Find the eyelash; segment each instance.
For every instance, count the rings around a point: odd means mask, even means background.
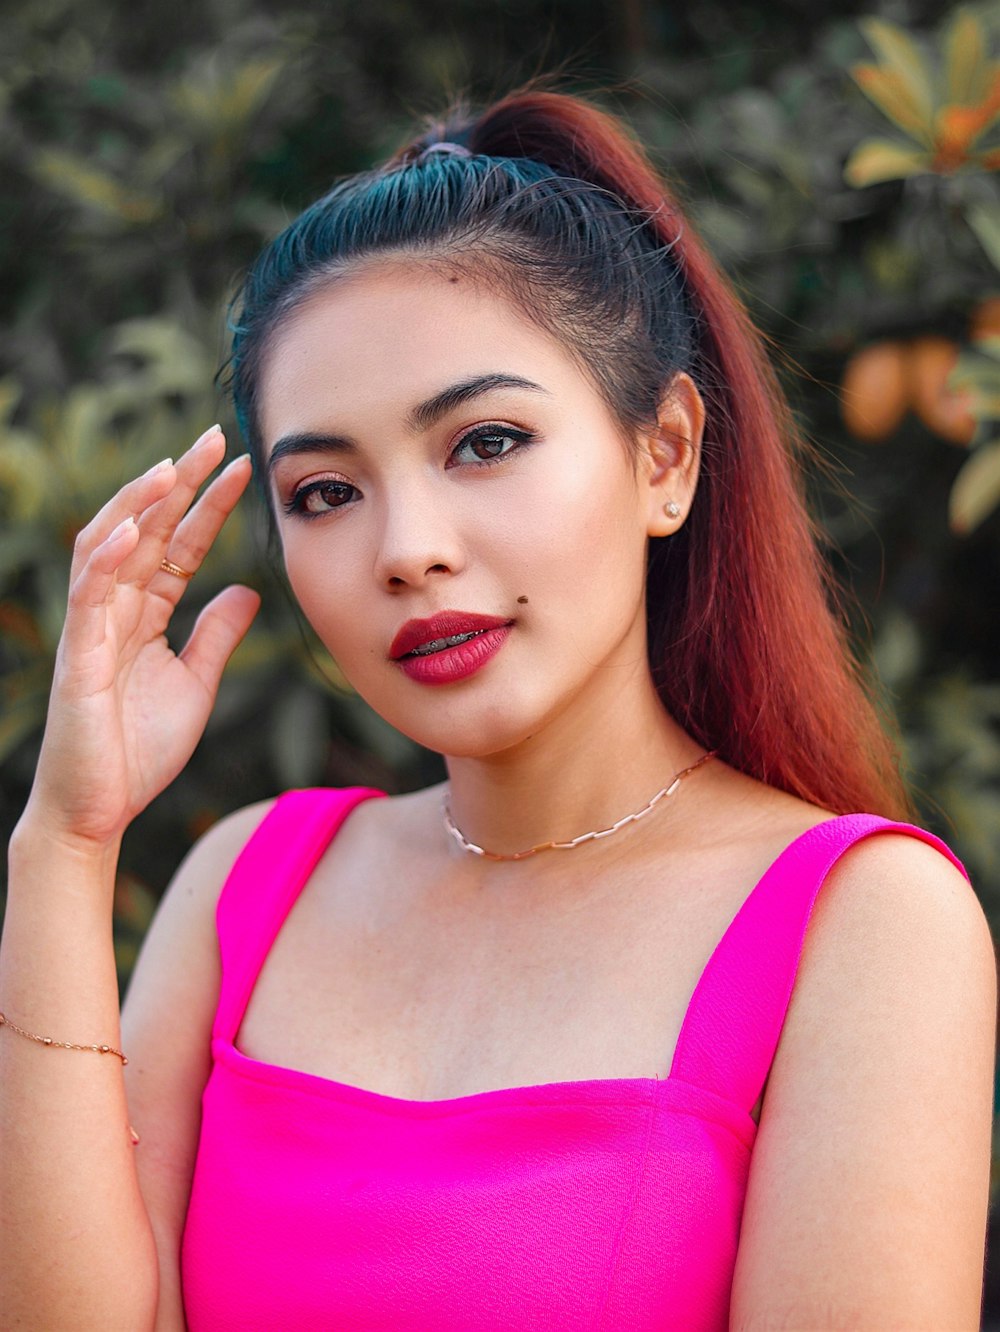
[[[493,423],[489,423],[474,428],[463,435],[449,457],[454,458],[462,448],[483,439],[498,438],[504,440],[509,439],[514,441],[513,447],[493,457],[474,459],[470,462],[456,465],[487,467],[504,462],[508,457],[535,442],[537,436],[533,433]],[[309,512],[305,507],[310,495],[329,489],[336,488],[341,491],[352,491],[356,488],[348,482],[335,478],[326,478],[307,484],[296,490],[282,506],[287,514],[308,519],[316,518],[349,505],[350,501],[346,500],[319,512]]]

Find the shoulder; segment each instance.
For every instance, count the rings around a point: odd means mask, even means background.
[[[965,874],[948,854],[913,831],[877,825],[872,831],[847,845],[829,872],[817,897],[805,941],[797,986],[802,1004],[835,971],[866,987],[878,987],[889,982],[891,973],[927,967],[934,959],[946,975],[949,963],[984,964],[991,974],[995,969],[990,928],[978,896]]]
[[[805,936],[796,979],[772,1073],[794,1078],[821,1059],[833,1073],[849,1076],[890,1056],[904,1060],[908,1049],[914,1060],[909,1076],[920,1077],[920,1063],[938,1042],[993,1027],[996,1001],[996,961],[989,923],[975,890],[957,864],[935,846],[914,833],[882,827],[848,845],[828,873],[817,896]],[[854,1063],[841,1068],[842,1050],[849,1045]],[[814,1039],[821,1032],[826,1038],[818,1053]]]
[[[911,833],[885,829],[850,844],[827,875],[813,909],[788,1010],[770,1073],[751,1168],[734,1292],[734,1325],[832,1325],[838,1317],[857,1327],[974,1328],[978,1323],[989,1177],[996,1008],[996,961],[988,923],[972,885],[946,854]]]

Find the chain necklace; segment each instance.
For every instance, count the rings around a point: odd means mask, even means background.
[[[516,853],[508,854],[490,852],[468,840],[454,823],[451,815],[448,790],[444,793],[443,816],[446,830],[465,851],[493,861],[517,861],[546,850],[569,850],[587,842],[607,837],[646,816],[663,800],[674,794],[684,778],[715,757],[718,751],[710,751],[703,755],[697,762],[675,774],[669,784],[656,793],[646,805],[635,813],[628,814],[608,827],[582,834],[572,840],[563,842],[547,841]]]

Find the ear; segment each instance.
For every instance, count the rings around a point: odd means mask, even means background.
[[[643,483],[648,505],[647,530],[649,536],[665,536],[675,533],[685,522],[693,500],[698,476],[705,419],[704,401],[688,373],[677,372],[661,402],[655,428],[641,437],[640,444],[643,454]]]

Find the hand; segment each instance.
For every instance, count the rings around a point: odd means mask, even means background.
[[[202,610],[185,648],[176,655],[164,637],[172,615],[188,583],[159,567],[164,558],[191,572],[196,572],[252,475],[248,457],[238,458],[220,473],[192,507],[195,492],[222,460],[226,440],[214,426],[175,464],[167,461],[123,487],[77,537],[72,564],[67,614],[57,654],[45,734],[29,807],[49,833],[75,844],[104,848],[118,841],[130,821],[174,779],[188,761],[205,728],[226,662],[246,633],[259,607],[259,595],[245,586],[228,586]]]

